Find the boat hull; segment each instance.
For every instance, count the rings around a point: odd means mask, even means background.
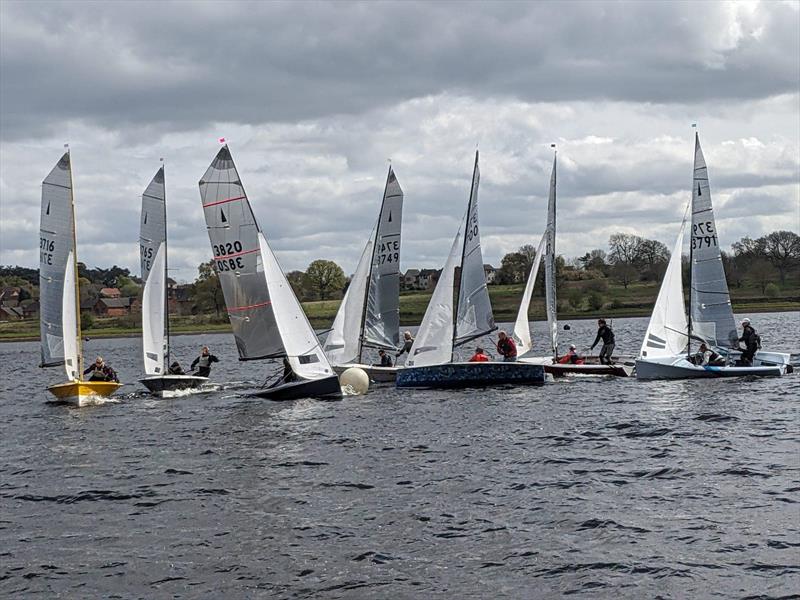
[[[518,359],[518,362],[543,366],[545,371],[555,377],[562,377],[568,375],[581,375],[630,377],[634,371],[634,363],[632,359],[610,365],[601,364],[596,357],[587,358],[583,364],[566,364],[554,363],[552,357],[524,357]]]
[[[313,398],[327,400],[342,399],[342,394],[338,376],[333,375],[320,379],[303,379],[277,385],[254,392],[252,395],[261,398],[278,401],[294,400],[305,398]]]
[[[340,375],[349,368],[358,368],[366,372],[371,381],[377,383],[391,383],[395,382],[397,375],[397,371],[406,367],[384,367],[361,364],[346,364],[344,365],[336,365],[332,367],[335,372]]]
[[[46,389],[60,401],[72,404],[79,406],[83,406],[95,403],[114,394],[123,385],[115,382],[91,381],[72,381],[50,386]]]
[[[165,392],[175,391],[198,388],[205,383],[208,382],[208,378],[189,375],[167,375],[148,377],[139,380],[151,393],[162,398]]]
[[[400,388],[460,388],[483,387],[506,384],[524,385],[543,384],[545,380],[545,372],[542,365],[514,362],[467,362],[415,367],[406,367],[397,371],[396,386]]]
[[[737,366],[706,366],[694,365],[683,357],[668,357],[661,359],[636,359],[636,379],[684,379],[752,376],[763,377],[775,377],[784,375],[787,371],[787,365],[741,367]]]

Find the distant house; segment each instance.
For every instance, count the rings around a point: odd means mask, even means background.
[[[168,302],[169,310],[170,314],[188,315],[193,313],[194,303],[192,292],[192,284],[181,284],[169,288],[168,293]]]
[[[497,274],[498,270],[493,267],[492,265],[488,264],[483,264],[484,271],[486,284],[492,284],[496,282]]]
[[[419,278],[418,289],[424,290],[433,289],[438,281],[441,271],[442,270],[430,269],[423,269],[420,271]]]
[[[101,297],[94,302],[93,311],[97,316],[106,317],[117,317],[129,315],[131,311],[132,298],[103,298]]]
[[[23,309],[21,307],[13,306],[2,305],[0,308],[0,321],[16,321],[21,320],[25,318]]]
[[[23,314],[26,319],[38,317],[40,306],[38,300],[32,300],[22,305]]]
[[[402,280],[403,288],[408,289],[418,289],[419,285],[419,279],[420,271],[417,269],[408,269],[405,273]]]
[[[17,287],[5,287],[0,290],[0,305],[10,307],[16,307],[19,305],[21,288]]]
[[[99,293],[102,298],[121,298],[121,291],[117,288],[102,288]]]

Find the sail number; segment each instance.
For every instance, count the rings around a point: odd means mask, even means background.
[[[241,241],[236,241],[224,243],[217,245],[213,245],[214,256],[218,272],[242,270],[246,267],[241,256],[229,256],[242,252],[243,247]]]
[[[143,271],[148,271],[152,268],[153,252],[153,248],[144,245],[140,245],[141,267]]]
[[[468,225],[466,234],[467,236],[467,242],[471,242],[474,238],[478,236],[479,231],[477,215],[473,214],[469,224]]]
[[[40,236],[40,264],[47,265],[52,265],[53,253],[55,249],[55,241]]]
[[[716,247],[718,244],[713,222],[709,221],[693,224],[692,249],[700,249],[704,247]]]
[[[377,263],[380,265],[387,263],[399,263],[399,256],[400,244],[399,240],[393,240],[395,241],[382,242],[379,250]]]

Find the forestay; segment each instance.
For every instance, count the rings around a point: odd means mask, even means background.
[[[40,273],[39,277],[40,293],[40,320],[41,366],[53,366],[65,363],[65,337],[73,340],[77,335],[77,326],[75,312],[74,250],[71,169],[70,156],[67,151],[43,181],[40,226]],[[70,359],[75,361],[73,365],[65,365],[67,374],[71,379],[78,368],[77,349],[70,351]],[[72,313],[65,329],[64,314],[65,309]],[[71,300],[65,302],[65,290]],[[68,284],[64,281],[70,277]]]
[[[547,232],[542,237],[538,246],[532,267],[528,277],[526,285],[518,313],[515,323],[513,334],[516,339],[518,350],[518,355],[523,355],[531,350],[532,344],[528,314],[531,299],[542,257],[547,239]]]
[[[691,334],[719,347],[735,347],[737,335],[727,283],[722,262],[710,191],[707,168],[697,134],[696,136],[692,206],[691,259]]]
[[[220,281],[240,360],[250,360],[282,356],[285,352],[278,331],[271,301],[265,278],[261,249],[259,245],[259,230],[248,199],[227,146],[223,146],[200,181],[199,186],[207,228],[212,247],[216,269]]]
[[[478,161],[480,155],[476,152],[470,197],[464,228],[463,249],[462,253],[454,345],[458,346],[493,331],[495,327],[491,305],[487,287],[481,251],[478,212],[478,195],[480,175]]]
[[[688,339],[687,333],[688,329],[683,292],[682,273],[682,253],[687,217],[684,217],[668,264],[642,345],[640,352],[640,358],[655,358],[680,355],[685,349]]]
[[[166,303],[166,215],[164,168],[161,166],[143,193],[140,229],[140,244],[141,276],[144,284],[142,300],[142,333],[144,368],[148,375],[164,374],[164,358],[167,340],[165,335]]]
[[[276,325],[285,348],[285,352],[293,371],[297,376],[307,379],[318,379],[333,375],[331,367],[321,347],[317,336],[310,324],[301,306],[262,233],[258,234],[266,282],[273,303]]]
[[[546,245],[545,252],[545,280],[546,310],[551,348],[553,355],[557,357],[557,340],[558,336],[557,325],[556,280],[555,262],[556,212],[556,156],[554,159],[550,183],[548,203],[547,224],[545,232]]]

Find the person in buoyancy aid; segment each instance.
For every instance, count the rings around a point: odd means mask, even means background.
[[[480,347],[477,347],[474,354],[467,362],[488,362],[490,361],[489,357],[485,354],[484,349]]]
[[[602,338],[603,344],[599,354],[599,362],[602,364],[612,365],[611,359],[615,344],[615,337],[613,332],[604,319],[599,319],[597,336],[591,346],[592,350]]]
[[[502,330],[498,332],[498,340],[496,343],[496,348],[499,354],[502,354],[504,362],[515,362],[517,358],[517,349],[516,344],[513,339],[506,334],[506,332]]]
[[[95,361],[88,368],[84,370],[83,375],[91,374],[88,381],[96,381],[119,382],[116,372],[108,365],[104,361],[102,357],[98,356]]]
[[[169,366],[168,370],[168,374],[173,375],[185,375],[185,373],[178,361],[173,361],[171,365]]]
[[[740,362],[742,366],[753,366],[753,359],[755,354],[761,346],[761,340],[755,329],[751,326],[749,318],[744,318],[741,323],[743,328],[742,335],[737,342],[744,342],[745,347],[742,351]]]
[[[725,366],[726,363],[724,358],[716,352],[708,347],[705,343],[701,343],[699,349],[697,360],[699,361],[694,364],[698,364],[701,366]]]
[[[204,346],[201,351],[201,355],[192,362],[190,369],[194,370],[197,366],[197,371],[193,372],[193,376],[204,377],[209,377],[210,373],[211,364],[215,362],[219,362],[218,358],[210,353],[208,347]]]
[[[570,345],[568,353],[561,357],[558,361],[559,364],[584,364],[585,361],[580,357],[576,350],[576,345]]]
[[[380,359],[379,363],[374,364],[373,366],[386,367],[392,367],[392,361],[390,356],[381,348],[378,353]]]
[[[410,352],[413,345],[414,339],[412,336],[410,331],[406,331],[403,335],[403,345],[396,354],[394,358],[399,358],[402,354],[407,353],[410,357]]]

